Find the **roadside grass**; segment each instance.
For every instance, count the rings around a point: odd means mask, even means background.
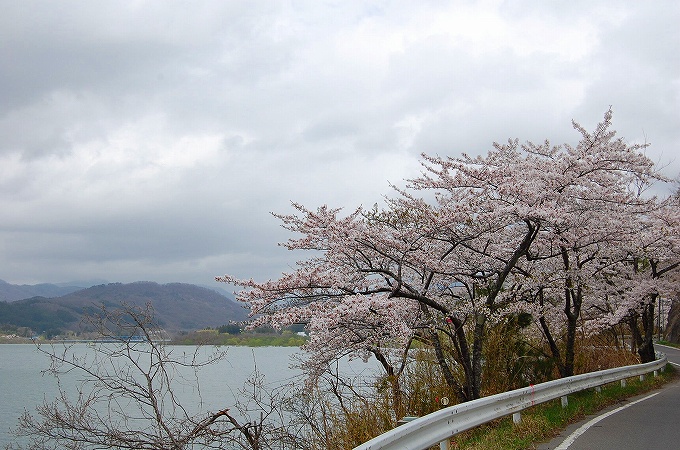
[[[620,381],[603,386],[600,392],[593,390],[579,392],[568,397],[568,407],[562,408],[560,398],[522,411],[521,423],[514,425],[511,415],[460,434],[451,439],[452,449],[479,450],[513,450],[536,449],[539,443],[547,441],[556,436],[570,424],[576,422],[609,406],[620,402],[628,398],[653,390],[673,380],[679,375],[670,363],[656,378],[649,374],[641,382],[638,377],[627,379],[626,387],[622,387]]]

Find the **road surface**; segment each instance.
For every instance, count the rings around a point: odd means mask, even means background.
[[[669,383],[661,389],[624,401],[578,423],[570,426],[557,437],[548,443],[539,445],[537,450],[585,450],[680,449],[680,381]],[[656,350],[666,353],[669,362],[680,368],[680,350],[663,346],[655,346]]]

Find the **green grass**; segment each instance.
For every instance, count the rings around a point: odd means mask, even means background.
[[[212,330],[193,333],[173,339],[172,344],[179,345],[212,345],[260,347],[267,346],[287,346],[298,347],[302,345],[307,341],[306,337],[300,336],[289,332],[285,332],[280,334],[272,333],[242,333],[234,335],[218,333]]]
[[[522,420],[520,424],[514,424],[510,416],[476,428],[452,438],[452,448],[471,450],[519,450],[536,448],[538,443],[547,441],[556,436],[568,425],[625,399],[657,388],[675,378],[677,374],[670,364],[657,378],[648,374],[642,382],[637,378],[628,379],[626,387],[621,387],[620,382],[612,383],[602,387],[599,393],[593,390],[583,391],[569,396],[568,406],[563,409],[559,399],[535,406],[522,412]]]

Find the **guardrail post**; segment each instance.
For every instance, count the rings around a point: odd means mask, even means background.
[[[626,387],[626,379],[621,379],[620,384],[621,382],[621,387]]]
[[[595,392],[600,393],[601,393],[602,388],[600,387],[602,386],[596,386],[595,388]]]
[[[645,378],[645,375],[643,374],[642,373],[639,377],[640,382],[643,382]]]
[[[441,450],[448,450],[451,448],[450,443],[450,439],[448,439],[444,441],[441,441],[439,445],[440,449]]]
[[[566,408],[568,405],[568,397],[566,396],[562,396],[561,398],[561,402],[562,408]]]
[[[659,370],[658,372],[658,370],[654,370],[653,375],[655,377],[659,376],[658,375]]]
[[[521,412],[515,412],[517,413],[513,413],[512,417],[513,421],[514,424],[518,424],[521,423]]]

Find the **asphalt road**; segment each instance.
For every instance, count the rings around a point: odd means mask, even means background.
[[[538,446],[538,450],[581,450],[680,449],[680,381],[667,384],[664,388],[629,399],[569,427],[549,443]],[[680,367],[680,350],[663,346],[655,346],[656,350],[666,353],[669,361]]]

